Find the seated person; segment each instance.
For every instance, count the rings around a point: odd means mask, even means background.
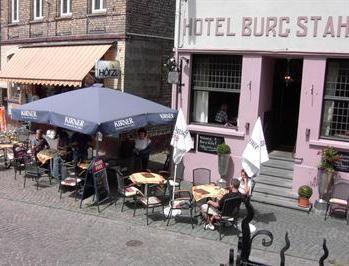
[[[71,149],[69,136],[67,132],[62,130],[62,131],[59,132],[59,136],[58,140],[57,149],[65,152],[62,154],[62,158],[67,161],[71,161],[72,159],[72,149]]]
[[[136,160],[140,160],[141,164],[141,169],[142,171],[146,171],[148,164],[150,154],[151,150],[150,143],[151,145],[151,140],[149,139],[147,135],[147,131],[143,128],[142,128],[138,130],[138,135],[135,140],[134,152],[135,158]]]
[[[32,153],[35,157],[37,160],[37,154],[41,151],[45,149],[49,149],[50,147],[47,141],[43,136],[43,132],[41,129],[37,129],[39,130],[36,130],[36,135],[34,139],[33,139],[31,143],[31,147]]]
[[[251,180],[245,171],[246,170],[241,170],[240,178],[239,176],[238,179],[240,181],[239,192],[243,195],[249,197],[251,193],[251,188],[252,184]]]
[[[203,204],[201,207],[201,212],[203,213],[207,213],[209,216],[207,220],[208,223],[205,225],[205,229],[215,230],[213,223],[215,216],[219,215],[219,212],[222,211],[223,205],[225,200],[241,196],[241,195],[238,190],[240,185],[240,180],[233,178],[231,184],[229,188],[229,192],[226,194],[217,202],[209,200],[207,204]]]
[[[77,161],[82,161],[87,159],[88,157],[88,148],[90,144],[91,138],[91,136],[84,134],[83,134],[76,132],[72,137],[71,142],[73,153],[73,160],[79,162]]]
[[[228,121],[228,113],[227,115],[228,108],[227,104],[223,103],[220,108],[220,109],[217,113],[215,117],[215,122],[221,124],[226,124]]]
[[[67,132],[65,131],[60,131],[58,137],[58,146],[57,144],[58,149],[65,149],[70,145],[69,140],[69,136]]]

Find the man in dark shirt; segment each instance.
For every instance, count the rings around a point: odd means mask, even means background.
[[[45,149],[51,148],[50,147],[47,141],[43,136],[43,131],[40,129],[39,128],[36,132],[36,136],[35,137],[32,141],[31,146],[32,152],[36,159],[37,154],[41,151]]]
[[[201,212],[208,215],[208,224],[204,227],[211,230],[214,230],[214,225],[212,224],[214,217],[215,216],[219,215],[223,208],[223,205],[225,201],[232,198],[236,198],[241,196],[240,192],[238,190],[240,185],[240,181],[239,180],[234,178],[231,183],[231,187],[229,188],[230,192],[226,194],[217,202],[209,200],[207,204],[203,204],[201,207]]]

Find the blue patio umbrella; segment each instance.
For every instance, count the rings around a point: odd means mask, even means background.
[[[22,105],[12,110],[12,119],[17,120],[49,124],[85,134],[94,135],[98,132],[107,135],[115,135],[149,125],[160,125],[171,124],[176,121],[177,111],[154,102],[126,93],[113,89],[95,86],[92,86],[52,96]]]

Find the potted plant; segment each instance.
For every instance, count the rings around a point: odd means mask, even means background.
[[[336,167],[335,169],[336,164],[341,158],[337,150],[333,147],[327,147],[318,153],[321,154],[321,160],[320,164],[318,168],[318,190],[320,199],[319,200],[320,203],[324,202],[324,197],[328,192],[336,174]]]
[[[313,193],[313,191],[311,187],[307,185],[302,185],[304,186],[299,187],[298,192],[298,206],[305,208],[308,208],[310,204],[309,200]]]
[[[221,177],[219,181],[218,182],[221,187],[225,187],[226,183],[226,182],[223,177],[226,177],[228,172],[229,163],[231,151],[230,146],[224,143],[217,145],[218,163],[218,167],[219,173]]]

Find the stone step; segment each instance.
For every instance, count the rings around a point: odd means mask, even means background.
[[[289,161],[285,161],[281,160],[270,159],[270,160],[262,164],[264,165],[261,166],[272,168],[282,169],[287,170],[293,171],[294,169],[294,162]]]
[[[288,179],[277,177],[271,176],[267,176],[261,175],[255,178],[254,179],[256,183],[264,184],[272,186],[288,188],[291,189],[292,187],[292,179]]]
[[[269,158],[272,159],[283,161],[295,162],[294,161],[293,154],[289,152],[282,151],[278,151],[276,150],[269,153]]]
[[[291,189],[283,187],[279,187],[267,185],[266,184],[256,183],[254,190],[254,192],[258,192],[262,194],[265,194],[265,196],[271,195],[276,196],[278,196],[291,199],[298,199],[298,195],[297,194],[292,192]]]
[[[262,194],[258,192],[253,192],[253,194],[251,200],[252,202],[256,202],[282,207],[301,211],[308,212],[310,208],[302,208],[298,206],[298,203],[296,199],[289,199],[277,196],[269,195]]]
[[[293,179],[293,171],[289,170],[281,169],[276,168],[267,166],[262,166],[260,175],[267,176],[271,176],[278,177],[284,179]]]

